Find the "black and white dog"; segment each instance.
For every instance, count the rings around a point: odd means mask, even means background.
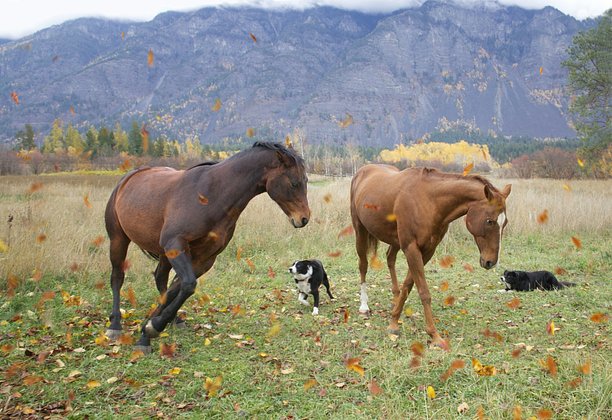
[[[555,290],[570,286],[575,286],[575,283],[563,282],[559,282],[552,272],[544,271],[529,272],[521,271],[510,271],[506,270],[500,280],[505,284],[506,288],[505,290],[526,291],[531,291],[536,289],[545,290]]]
[[[288,271],[293,275],[298,291],[298,301],[304,305],[310,306],[306,299],[310,293],[314,299],[313,315],[318,315],[319,297],[319,288],[322,283],[325,286],[330,299],[334,299],[330,291],[330,287],[328,277],[325,271],[322,263],[318,260],[305,260],[301,261],[295,261]]]

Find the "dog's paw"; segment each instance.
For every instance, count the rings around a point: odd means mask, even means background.
[[[312,315],[319,315],[319,311],[317,307],[314,307],[312,313]]]

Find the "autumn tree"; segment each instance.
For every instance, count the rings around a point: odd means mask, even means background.
[[[568,85],[569,89],[574,96],[569,109],[574,118],[574,124],[579,137],[583,140],[583,146],[580,152],[586,166],[594,175],[611,176],[612,163],[608,162],[612,155],[612,43],[612,9],[609,9],[600,19],[598,25],[590,30],[578,34],[574,37],[572,45],[568,49],[568,58],[561,64],[569,70]]]
[[[44,138],[42,150],[43,153],[54,153],[63,152],[65,149],[65,144],[64,133],[61,119],[56,119],[53,123],[50,134]]]

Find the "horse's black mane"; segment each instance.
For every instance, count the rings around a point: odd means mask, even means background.
[[[207,166],[214,165],[220,162],[216,161],[205,161],[192,166],[187,169],[188,170],[194,169],[194,168],[202,166]]]
[[[283,145],[279,143],[271,142],[260,142],[258,141],[253,144],[252,148],[265,148],[271,150],[277,151],[282,153],[294,160],[298,164],[303,164],[303,160],[301,156],[291,147],[288,148]]]

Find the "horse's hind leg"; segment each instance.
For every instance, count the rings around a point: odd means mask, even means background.
[[[368,260],[367,256],[369,245],[369,234],[365,228],[358,223],[354,223],[355,227],[356,243],[356,249],[359,260],[360,284],[360,304],[359,313],[364,314],[368,314],[370,310],[368,304],[368,300],[366,280],[366,276],[368,268]]]
[[[108,338],[113,340],[118,338],[121,334],[122,329],[121,324],[120,301],[120,291],[124,281],[125,274],[124,269],[125,259],[130,241],[122,231],[119,230],[109,231],[110,241],[110,259],[112,267],[111,277],[110,279],[113,297],[113,301],[112,310],[110,316],[110,325],[106,332]]]

